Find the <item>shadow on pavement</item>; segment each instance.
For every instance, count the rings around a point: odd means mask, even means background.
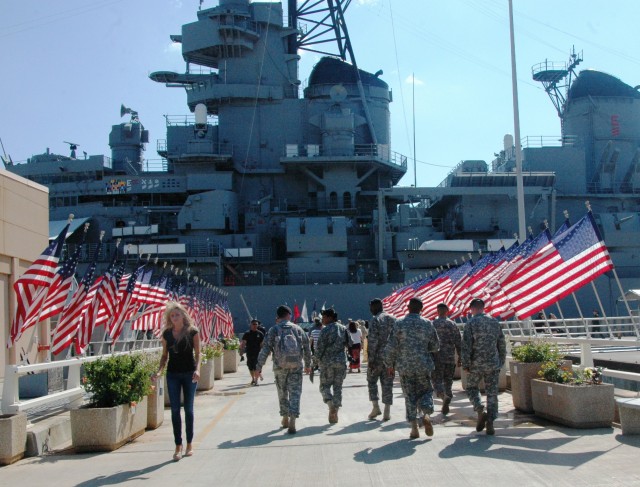
[[[375,464],[387,461],[393,461],[408,457],[414,454],[416,450],[416,446],[431,440],[415,440],[403,439],[382,446],[377,448],[367,448],[354,454],[355,461],[367,464]]]
[[[572,442],[574,438],[569,436],[562,438],[528,438],[525,431],[520,431],[518,436],[514,435],[514,429],[510,430],[511,436],[504,436],[498,428],[494,437],[487,436],[483,433],[460,436],[451,444],[445,447],[439,454],[440,458],[453,458],[467,456],[484,457],[522,463],[575,467],[587,463],[605,453],[609,450],[599,450],[585,451],[578,453],[564,453],[559,451],[563,446]],[[536,433],[532,430],[529,434]]]
[[[309,436],[321,433],[327,430],[331,426],[328,424],[320,426],[302,427],[293,435],[288,434],[286,429],[280,428],[261,434],[236,441],[226,441],[219,444],[218,448],[222,449],[245,448],[268,445],[276,441],[290,440],[296,438]]]
[[[640,436],[632,436],[626,435],[626,436],[621,433],[615,436],[615,439],[619,442],[623,444],[635,447],[640,448]]]
[[[355,423],[353,423],[341,429],[328,434],[329,436],[342,435],[353,433],[356,433],[368,431],[376,429],[380,426],[380,422],[373,420],[366,420]]]
[[[76,485],[76,487],[94,487],[120,484],[132,480],[149,480],[149,477],[145,477],[145,475],[161,468],[169,464],[176,463],[172,460],[168,460],[159,464],[140,469],[119,472],[108,476],[100,476],[87,480]]]

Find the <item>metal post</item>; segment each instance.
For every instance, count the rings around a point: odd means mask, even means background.
[[[640,339],[640,334],[638,328],[638,324],[636,321],[635,317],[632,313],[620,281],[615,268],[613,268],[612,271],[622,297],[628,312],[636,333],[636,337]]]
[[[602,314],[602,318],[604,319],[607,329],[610,338],[613,338],[613,334],[611,332],[610,324],[609,324],[605,311],[598,293],[594,283],[592,280],[591,285],[597,300],[600,309]],[[599,338],[602,338],[601,334]],[[601,333],[600,329],[599,332]]]
[[[518,209],[519,235],[521,243],[526,240],[526,229],[524,199],[524,192],[522,168],[522,152],[521,147],[518,97],[515,46],[515,41],[513,19],[513,11],[512,0],[509,0],[509,11],[510,33],[512,80],[512,87],[514,118],[514,127],[516,158],[517,205]]]

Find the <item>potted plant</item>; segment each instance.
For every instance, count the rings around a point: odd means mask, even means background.
[[[566,370],[565,365],[562,360],[553,360],[544,363],[538,373],[540,378],[531,380],[533,410],[536,415],[573,428],[587,428],[610,427],[614,417],[615,408],[614,395],[614,385],[602,383],[602,368],[586,368],[582,370],[572,371]]]
[[[202,391],[211,390],[214,386],[214,361],[213,361],[215,349],[211,344],[204,344],[201,348],[201,356],[200,377],[197,386],[197,390]]]
[[[26,440],[27,416],[23,413],[0,415],[0,465],[8,465],[17,461],[24,457],[26,446]]]
[[[211,342],[212,354],[212,358],[214,369],[214,379],[217,380],[223,379],[224,375],[224,347],[222,343],[218,341]]]
[[[557,348],[553,344],[543,341],[531,341],[519,346],[513,347],[512,352],[513,360],[509,363],[510,371],[512,398],[514,407],[521,411],[529,413],[534,412],[531,395],[531,380],[537,378],[541,367],[543,363],[554,360],[559,360],[561,355]]]
[[[238,338],[234,336],[229,337],[231,338],[226,338],[223,340],[224,350],[224,373],[229,373],[236,372],[238,368],[239,353],[239,349],[240,343]]]
[[[115,355],[85,364],[85,374],[83,381],[85,389],[92,397],[89,406],[71,410],[72,443],[76,451],[112,451],[142,434],[147,426],[147,396],[151,391],[151,371],[142,354]]]
[[[147,424],[146,429],[151,430],[156,429],[164,422],[164,412],[166,389],[164,386],[164,381],[157,381],[151,383],[150,387],[151,391],[147,397]],[[144,354],[144,365],[145,369],[149,370],[151,375],[158,370],[161,354],[158,352]]]

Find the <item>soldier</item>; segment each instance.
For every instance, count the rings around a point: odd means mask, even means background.
[[[461,334],[456,324],[451,320],[447,318],[449,309],[446,303],[441,303],[437,305],[438,317],[433,320],[433,325],[436,330],[440,344],[440,350],[434,354],[435,369],[433,375],[433,383],[437,396],[443,400],[442,414],[446,415],[449,411],[449,406],[453,396],[452,387],[456,364],[456,352],[458,357],[457,365],[460,365],[461,349]]]
[[[421,299],[413,298],[408,303],[409,314],[404,318],[397,321],[384,352],[384,362],[388,369],[389,374],[393,377],[396,367],[399,372],[401,385],[405,398],[406,416],[411,425],[410,439],[419,438],[418,419],[422,415],[422,422],[427,436],[433,436],[433,428],[429,416],[433,411],[432,387],[430,377],[434,367],[433,359],[431,353],[439,350],[439,341],[435,329],[430,321],[419,316],[423,306]]]
[[[338,423],[338,411],[342,404],[342,384],[346,375],[346,349],[348,342],[345,326],[336,322],[338,317],[334,309],[330,308],[321,311],[323,326],[318,338],[314,360],[320,368],[320,391],[324,401],[329,407],[329,423]]]
[[[373,406],[372,410],[368,417],[369,419],[373,420],[382,413],[379,406],[378,379],[382,390],[382,402],[384,405],[384,412],[382,420],[387,422],[390,418],[390,408],[393,402],[393,376],[389,375],[383,361],[383,353],[396,321],[394,317],[383,312],[383,304],[381,300],[377,298],[370,301],[370,311],[373,316],[369,326],[369,333],[368,337],[369,347],[367,378],[369,394],[369,398]]]
[[[470,304],[470,309],[472,317],[464,327],[462,349],[462,367],[468,373],[466,390],[469,399],[477,413],[476,431],[480,432],[486,427],[486,434],[491,435],[495,434],[493,424],[498,414],[498,384],[500,370],[506,360],[506,342],[499,322],[495,319],[484,314],[484,301],[476,297]],[[484,379],[486,394],[487,412],[484,411],[478,386],[480,379]]]
[[[279,401],[280,414],[282,417],[281,426],[288,429],[289,434],[296,433],[295,421],[299,416],[300,400],[302,385],[303,359],[305,373],[310,373],[311,354],[307,335],[302,328],[290,321],[291,315],[291,309],[283,304],[277,308],[276,326],[269,329],[258,358],[256,371],[260,374],[269,354],[273,353],[273,368]]]

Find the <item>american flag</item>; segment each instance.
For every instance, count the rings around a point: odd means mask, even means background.
[[[93,304],[91,309],[88,314],[88,319],[93,321],[95,327],[105,324],[110,319],[112,311],[116,308],[118,295],[118,285],[124,273],[125,262],[117,262],[117,250],[111,265],[103,277],[96,294],[96,299]]]
[[[13,320],[7,345],[10,349],[27,328],[25,323],[29,314],[41,307],[46,297],[46,291],[54,277],[55,273],[70,224],[69,222],[63,229],[55,240],[50,244],[36,260],[14,284],[14,290],[16,294],[17,302],[16,314]]]
[[[389,296],[383,299],[383,307],[386,312],[387,313],[397,318],[406,315],[406,306],[409,300],[413,297],[417,290],[429,285],[430,285],[435,278],[430,276],[406,285],[398,289]]]
[[[66,348],[73,342],[79,327],[82,315],[87,309],[94,297],[90,294],[97,263],[95,258],[86,271],[79,285],[68,304],[64,307],[59,321],[53,333],[52,346],[52,352],[56,355]],[[95,286],[92,293],[95,295]]]
[[[218,337],[220,333],[225,337],[229,337],[233,335],[233,321],[226,301],[222,301],[222,302],[215,305],[214,310],[214,314],[216,318],[216,325],[215,329]]]
[[[75,348],[77,354],[83,354],[90,342],[95,326],[95,321],[93,318],[93,312],[94,308],[98,302],[98,291],[103,285],[105,276],[100,276],[92,285],[87,294],[80,316],[76,334],[74,340]],[[92,263],[94,273],[102,246],[102,241],[100,241],[95,251]]]
[[[421,315],[429,319],[434,319],[437,315],[437,304],[444,302],[449,305],[447,298],[453,288],[457,283],[466,278],[473,268],[473,264],[471,261],[467,261],[447,273],[447,279],[444,285],[439,288],[436,292],[432,292],[428,299],[423,299],[423,308]]]
[[[555,303],[581,287],[614,268],[607,249],[601,237],[592,213],[588,211],[587,215],[563,233],[553,237],[551,244],[538,251],[537,266],[533,268],[529,267],[527,272],[521,272],[516,280],[503,287],[519,318],[524,319]]]
[[[137,304],[134,300],[134,292],[136,288],[136,283],[140,274],[144,272],[144,265],[137,268],[130,276],[126,288],[119,298],[117,306],[113,314],[112,319],[107,325],[109,334],[113,342],[115,342],[122,331],[124,323],[137,308]]]
[[[469,288],[473,283],[483,275],[486,267],[491,264],[494,258],[493,254],[484,254],[473,266],[469,273],[457,282],[451,289],[445,299],[451,310],[450,316],[452,319],[459,316],[463,313],[472,297]]]
[[[84,246],[84,238],[83,242],[78,245],[70,258],[66,259],[62,266],[59,267],[47,291],[46,300],[45,298],[43,305],[29,315],[25,323],[25,327],[28,328],[36,323],[59,314],[63,309],[68,298],[74,279],[78,261]]]

